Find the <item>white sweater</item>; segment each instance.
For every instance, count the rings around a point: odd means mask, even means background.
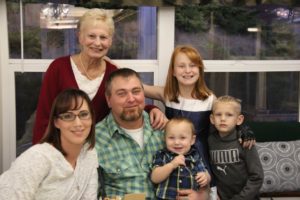
[[[95,150],[87,150],[87,145],[82,149],[77,160],[75,171],[60,152],[51,145],[47,143],[35,145],[19,156],[12,164],[11,168],[0,176],[0,200],[80,200],[92,200],[96,199],[98,186],[97,171],[98,164],[97,159],[97,154]]]

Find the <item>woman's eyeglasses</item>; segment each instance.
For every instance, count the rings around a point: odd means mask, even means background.
[[[89,111],[81,111],[81,113],[80,111],[78,115],[77,113],[77,115],[71,112],[68,112],[57,115],[59,116],[57,117],[64,121],[73,121],[77,118],[75,117],[78,116],[80,120],[87,120],[91,118],[91,115]]]

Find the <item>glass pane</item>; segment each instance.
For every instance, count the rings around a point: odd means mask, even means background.
[[[152,72],[140,72],[139,74],[144,84],[150,85],[154,85],[154,73]],[[146,105],[152,104],[151,105],[154,103],[153,100],[153,99],[146,98]]]
[[[19,3],[7,2],[6,1],[7,6],[8,32],[9,32],[8,36],[9,42],[9,57],[12,58],[21,58],[21,54],[20,29],[20,10]]]
[[[35,118],[35,111],[37,104],[39,92],[42,79],[42,73],[32,72],[20,73],[22,72],[15,72],[16,100],[16,127],[17,133],[16,131],[17,156],[31,146],[32,136],[32,130]]]
[[[17,134],[16,132],[17,139],[16,137],[17,143],[16,141],[17,146],[16,148],[17,156],[19,155],[29,147],[31,146],[32,136],[32,130],[34,122],[35,116],[35,111],[37,104],[39,92],[42,80],[43,73],[35,72],[26,72],[24,73],[18,72],[15,73],[16,99],[16,126]],[[144,83],[148,84],[153,85],[154,81],[154,76],[153,72],[141,72],[140,75]],[[153,99],[146,99],[146,104],[153,104]]]
[[[298,101],[299,93],[299,72],[276,72],[244,73],[211,73],[207,72],[205,76],[208,87],[218,96],[229,94],[242,100],[243,113],[244,111],[247,121],[268,122],[298,122],[299,99]]]
[[[231,60],[235,59],[254,60],[273,60],[300,59],[300,7],[289,7],[282,5],[278,5],[274,4],[270,5],[266,4],[258,6],[246,7],[240,7],[216,5],[207,4],[209,5],[177,7],[175,13],[175,45],[186,44],[191,44],[197,48],[205,60]]]
[[[75,53],[79,51],[79,47],[76,35],[76,19],[78,19],[78,13],[75,13],[76,17],[73,16],[74,10],[79,8],[71,5],[68,8],[69,10],[66,18],[61,19],[55,18],[56,22],[50,26],[47,24],[48,20],[41,20],[41,10],[47,4],[29,3],[23,4],[23,16],[24,30],[23,34],[24,40],[24,58],[33,59],[53,59],[58,57]],[[140,7],[136,9],[127,9],[117,10],[115,17],[114,15],[115,25],[115,33],[112,46],[109,52],[108,56],[114,59],[156,59],[157,55],[157,9],[154,7]],[[21,58],[21,47],[19,3],[13,3],[9,2],[7,7],[8,19],[8,29],[10,33],[9,38],[10,58]],[[85,11],[81,11],[81,16]],[[54,22],[49,19],[52,24]],[[56,6],[59,4],[53,4]]]

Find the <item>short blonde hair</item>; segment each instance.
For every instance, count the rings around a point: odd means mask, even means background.
[[[218,103],[232,103],[236,105],[237,106],[235,106],[238,113],[239,114],[241,114],[242,107],[241,104],[242,101],[239,99],[232,96],[226,95],[222,96],[221,96],[216,99],[213,104],[212,108],[212,112],[214,112],[215,108]]]
[[[85,13],[79,20],[78,25],[77,27],[80,32],[86,25],[90,24],[94,25],[98,23],[98,22],[102,22],[106,23],[109,28],[109,32],[111,36],[114,34],[115,28],[114,23],[113,16],[112,12],[102,9],[94,8],[85,12]]]
[[[196,131],[193,123],[189,118],[178,116],[179,117],[175,117],[169,120],[166,125],[165,128],[165,137],[167,134],[167,129],[170,127],[179,123],[183,123],[187,124],[190,128],[193,136],[194,135],[196,134]]]

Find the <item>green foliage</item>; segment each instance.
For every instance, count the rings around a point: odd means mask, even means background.
[[[12,32],[14,33],[10,33],[8,37],[9,37],[9,44],[10,58],[20,58],[21,51],[20,34],[19,32]]]
[[[206,31],[210,29],[210,24],[219,26],[229,34],[237,34],[246,33],[248,27],[252,27],[257,25],[258,21],[258,13],[256,10],[252,10],[246,7],[223,6],[216,4],[210,4],[202,6],[201,5],[195,6],[182,6],[176,8],[176,25],[181,29],[187,32],[193,32]]]
[[[26,54],[26,58],[40,58],[41,56],[41,45],[39,37],[40,37],[40,33],[39,35],[40,29],[38,28],[32,28],[29,30],[25,30],[23,34],[24,40],[24,50]],[[20,33],[18,32],[13,32],[9,34],[9,44],[10,56],[11,58],[15,58],[20,57],[21,51],[21,46]]]
[[[26,30],[24,33],[24,49],[26,52],[26,58],[41,58],[41,51],[40,34],[40,29],[38,28],[31,28],[30,30]]]
[[[290,34],[293,33],[292,27],[285,23],[275,22],[274,22],[264,27],[264,31],[262,32],[262,36],[263,40],[265,43],[266,47],[262,49],[262,52],[263,56],[268,57],[272,57],[276,59],[289,59],[292,57],[297,57],[296,53],[297,45],[297,44],[294,37],[297,37]]]
[[[223,28],[226,32],[230,34],[245,33],[247,32],[247,28],[250,27],[257,26],[258,22],[258,14],[259,13],[254,10],[250,10],[249,8],[239,7],[223,6],[218,8],[218,10],[214,12],[215,20],[215,24],[216,24]]]
[[[207,19],[207,13],[205,12],[201,12],[201,11],[198,6],[183,6],[181,7],[176,7],[176,11],[175,22],[177,26],[178,27],[183,30],[187,32],[192,32],[207,31],[209,28],[209,21],[205,20]]]

